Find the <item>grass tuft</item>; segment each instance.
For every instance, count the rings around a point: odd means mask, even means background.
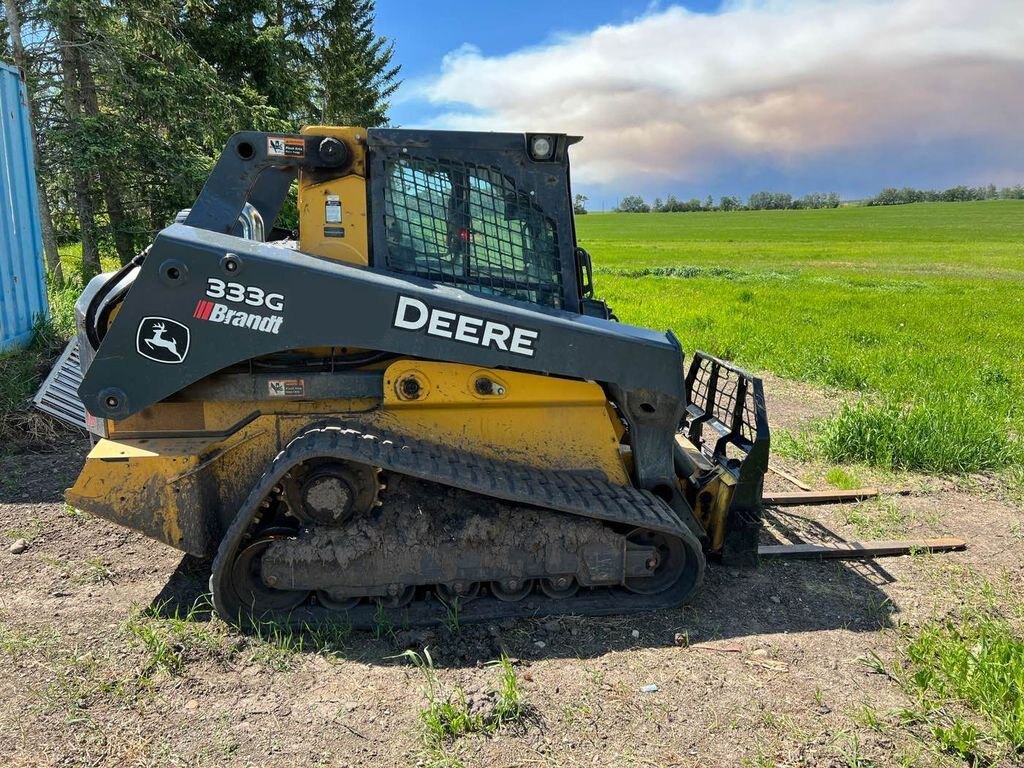
[[[125,625],[126,631],[140,642],[145,653],[142,666],[144,677],[162,670],[176,675],[182,671],[188,658],[202,650],[216,650],[222,647],[224,636],[222,628],[209,622],[212,607],[208,595],[201,595],[184,613],[177,605],[171,610],[169,601],[153,605],[135,612]]]
[[[854,472],[842,467],[832,467],[826,473],[825,478],[828,483],[837,488],[846,490],[850,490],[859,488],[861,484],[860,479]]]
[[[525,710],[524,695],[519,683],[518,676],[512,663],[508,657],[502,654],[501,658],[489,665],[500,667],[501,675],[497,692],[497,700],[494,705],[490,717],[494,728],[500,728],[507,724],[520,724],[524,721]]]
[[[850,404],[844,404],[836,415],[822,423],[817,439],[818,448],[826,459],[836,462],[863,462],[891,470],[916,470],[938,473],[967,473],[998,470],[1022,461],[1022,445],[1007,429],[1004,419],[990,412],[980,412],[972,408],[959,408],[955,398],[907,406],[888,402],[879,404],[863,400]]]
[[[526,721],[528,710],[514,665],[505,655],[487,665],[501,670],[497,688],[488,692],[483,707],[469,701],[464,689],[457,687],[446,689],[438,678],[429,648],[424,648],[422,654],[411,649],[391,658],[406,659],[424,675],[427,704],[420,714],[426,751],[421,762],[433,766],[453,766],[462,764],[445,749],[451,741],[470,734],[489,734],[508,726],[522,726]]]
[[[1005,619],[995,613],[978,611],[958,618],[931,621],[909,636],[902,670],[894,670],[893,676],[914,702],[901,715],[905,724],[922,727],[929,733],[938,749],[955,755],[972,764],[992,764],[1007,758],[1012,761],[1024,758],[1024,640]]]
[[[260,662],[277,671],[283,671],[292,668],[298,655],[306,653],[314,653],[329,659],[343,656],[352,629],[348,623],[337,621],[314,624],[306,624],[297,628],[287,622],[265,621],[253,626],[252,659]]]

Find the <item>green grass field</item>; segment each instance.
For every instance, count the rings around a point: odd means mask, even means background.
[[[827,459],[937,472],[964,472],[1021,467],[1024,454],[1024,200],[971,203],[937,203],[878,208],[855,207],[826,210],[672,214],[606,214],[578,217],[578,240],[594,256],[598,294],[607,299],[623,322],[673,330],[687,352],[698,348],[752,367],[864,395],[821,424],[811,442]]]

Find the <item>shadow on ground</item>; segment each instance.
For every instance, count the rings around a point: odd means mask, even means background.
[[[65,489],[73,484],[89,450],[87,439],[77,433],[65,435],[67,441],[54,449],[43,452],[27,450],[19,448],[18,452],[0,450],[0,503],[15,504],[63,503]]]
[[[351,630],[341,652],[335,644],[338,632],[331,632],[331,653],[371,663],[394,664],[393,655],[407,648],[420,649],[429,646],[437,667],[469,667],[505,654],[533,660],[548,658],[594,658],[613,651],[740,639],[755,635],[825,631],[839,629],[868,632],[891,626],[897,609],[880,588],[895,579],[876,561],[793,561],[765,560],[758,569],[744,570],[709,564],[703,587],[693,601],[682,608],[635,614],[600,617],[537,614],[529,618],[499,619],[454,625],[451,614],[438,605],[439,624],[434,626],[408,626],[400,611],[382,615],[373,630]],[[192,615],[196,621],[210,620],[207,586],[210,562],[186,556],[152,603],[151,610],[160,617]],[[813,537],[796,531],[792,515],[768,514],[766,531],[775,533],[776,544],[794,540],[819,542],[839,539],[833,532],[816,522]],[[307,635],[301,644],[304,651],[319,652],[318,632],[304,632],[300,626],[293,631]]]

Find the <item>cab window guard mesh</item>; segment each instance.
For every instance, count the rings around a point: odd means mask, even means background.
[[[496,169],[462,162],[425,158],[401,158],[385,162],[384,207],[388,269],[486,294],[504,296],[546,306],[560,308],[562,301],[562,276],[556,228],[552,219],[533,203],[528,192],[517,189],[513,180]]]

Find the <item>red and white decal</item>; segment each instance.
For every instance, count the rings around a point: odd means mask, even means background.
[[[263,315],[258,313],[232,309],[225,304],[200,299],[197,304],[193,314],[194,319],[227,325],[275,335],[279,333],[284,318],[280,315]]]
[[[214,302],[200,300],[198,303],[195,311],[193,317],[202,320],[208,320],[214,306]]]

